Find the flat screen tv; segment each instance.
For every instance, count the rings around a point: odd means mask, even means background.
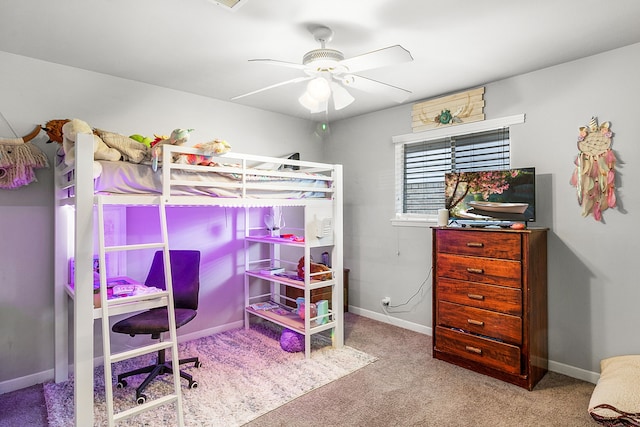
[[[454,172],[445,174],[445,206],[448,210],[450,220],[465,223],[499,223],[530,222],[535,221],[535,167],[527,168],[465,172]]]

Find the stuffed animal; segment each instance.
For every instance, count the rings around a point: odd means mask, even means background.
[[[317,307],[315,303],[311,303],[309,306],[310,314],[310,318],[315,318],[317,315]],[[297,311],[298,311],[298,315],[301,319],[305,320],[305,303],[301,303]]]
[[[180,146],[185,144],[188,141],[190,133],[194,131],[194,129],[174,129],[168,139],[162,139],[154,144],[151,149],[152,163],[152,167],[153,171],[157,171],[159,159],[162,155],[162,146],[166,144],[176,145]]]
[[[214,140],[209,142],[194,145],[194,148],[201,148],[205,153],[205,155],[185,154],[180,155],[176,161],[176,163],[196,165],[215,166],[215,162],[212,161],[211,157],[229,152],[232,146],[228,142],[218,139]]]
[[[121,158],[121,153],[117,150],[106,145],[102,139],[93,133],[93,129],[84,121],[77,119],[72,119],[62,126],[62,143],[65,154],[65,164],[72,165],[75,163],[75,144],[78,133],[85,133],[92,134],[93,138],[93,142],[94,160],[105,160],[116,161]],[[100,176],[101,171],[101,166],[94,162],[94,177]]]
[[[70,121],[67,119],[54,119],[48,121],[42,129],[46,132],[49,138],[48,143],[55,142],[61,145],[63,141],[62,130],[63,125]]]
[[[328,273],[324,274],[320,274],[312,276],[312,279],[320,280],[324,281],[326,280],[330,280],[332,277],[330,268],[325,265],[317,263],[310,261],[311,274],[316,273],[327,271]],[[298,264],[297,271],[299,277],[304,277],[304,266],[305,258],[301,257]]]
[[[142,136],[144,135],[137,134],[133,134],[135,135],[130,135],[129,138],[130,138],[145,145],[149,148],[151,148],[151,144],[154,140],[153,138]]]
[[[94,129],[94,133],[98,135],[107,146],[118,151],[122,155],[120,160],[133,163],[140,163],[145,160],[150,160],[150,149],[145,145],[127,136],[121,134],[100,129]]]
[[[162,135],[154,134],[154,138],[150,145],[152,147],[161,142],[169,139],[169,136],[167,135]]]
[[[200,148],[207,154],[218,155],[227,153],[231,150],[231,146],[226,140],[215,139],[212,141],[195,145],[195,147]]]
[[[305,339],[303,335],[296,332],[288,328],[284,328],[281,335],[280,340],[280,344],[282,349],[288,352],[299,352],[304,351],[305,347]]]

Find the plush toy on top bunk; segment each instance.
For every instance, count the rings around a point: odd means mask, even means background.
[[[92,129],[88,123],[78,119],[55,119],[48,121],[43,129],[49,137],[49,142],[56,142],[62,145],[62,152],[60,156],[64,156],[64,163],[69,166],[75,164],[75,144],[78,133],[87,133],[93,135],[94,151],[94,160],[101,160],[116,161],[121,160],[135,163],[139,163],[150,158],[149,147],[123,135],[98,129]],[[94,178],[100,175],[102,168],[98,162],[93,163]]]
[[[162,149],[163,145],[167,144],[180,146],[185,144],[189,140],[190,133],[194,131],[194,129],[174,129],[168,139],[163,139],[159,141],[151,147],[152,166],[153,172],[157,171],[159,160],[162,156]]]
[[[110,147],[97,135],[93,134],[93,129],[84,121],[77,119],[71,119],[62,126],[62,144],[65,155],[64,160],[65,164],[69,166],[75,164],[75,145],[78,133],[84,133],[93,135],[93,142],[94,160],[106,160],[115,161],[120,160],[121,154],[118,150]],[[102,170],[101,165],[94,161],[93,170],[94,178],[99,176]]]
[[[217,164],[212,160],[212,156],[224,154],[231,150],[231,145],[226,141],[220,139],[216,139],[212,141],[194,145],[194,148],[199,148],[203,150],[205,155],[187,154],[180,155],[175,163],[195,165],[214,166]]]

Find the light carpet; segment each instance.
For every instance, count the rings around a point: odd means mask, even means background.
[[[203,364],[203,368],[183,367],[198,381],[198,388],[186,389],[186,381],[182,380],[182,392],[186,426],[240,426],[300,396],[357,370],[375,361],[374,357],[349,347],[334,349],[327,337],[318,334],[313,336],[311,357],[305,360],[304,353],[289,353],[281,349],[279,342],[279,331],[259,324],[248,330],[236,329],[178,345],[179,353],[184,357],[198,356]],[[44,390],[50,427],[65,427],[74,424],[73,380],[62,383],[45,383]],[[120,425],[136,426],[176,425],[176,408],[172,403],[129,419]],[[100,365],[94,372],[95,426],[107,426],[103,369]],[[142,380],[143,376],[127,378],[129,385],[123,389],[114,389],[114,406],[117,412],[135,406],[135,389]],[[168,375],[154,381],[145,392],[149,400],[170,393],[173,388],[172,377]],[[114,381],[117,374],[153,362],[154,356],[149,355],[113,364]]]

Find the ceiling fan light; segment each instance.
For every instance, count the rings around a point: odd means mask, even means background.
[[[304,107],[310,111],[311,111],[317,108],[318,104],[317,100],[313,99],[308,93],[306,90],[298,99],[299,103]]]
[[[306,93],[311,97],[320,102],[327,101],[331,94],[331,89],[329,83],[324,77],[318,77],[311,80],[307,85],[307,89]]]
[[[309,110],[310,113],[316,113],[326,111],[327,107],[327,101],[319,101],[311,96],[309,94],[306,90],[298,99],[299,103],[304,107]]]
[[[351,104],[355,100],[353,96],[342,86],[338,83],[332,82],[331,86],[333,95],[333,101],[335,110],[340,110],[346,107]]]

